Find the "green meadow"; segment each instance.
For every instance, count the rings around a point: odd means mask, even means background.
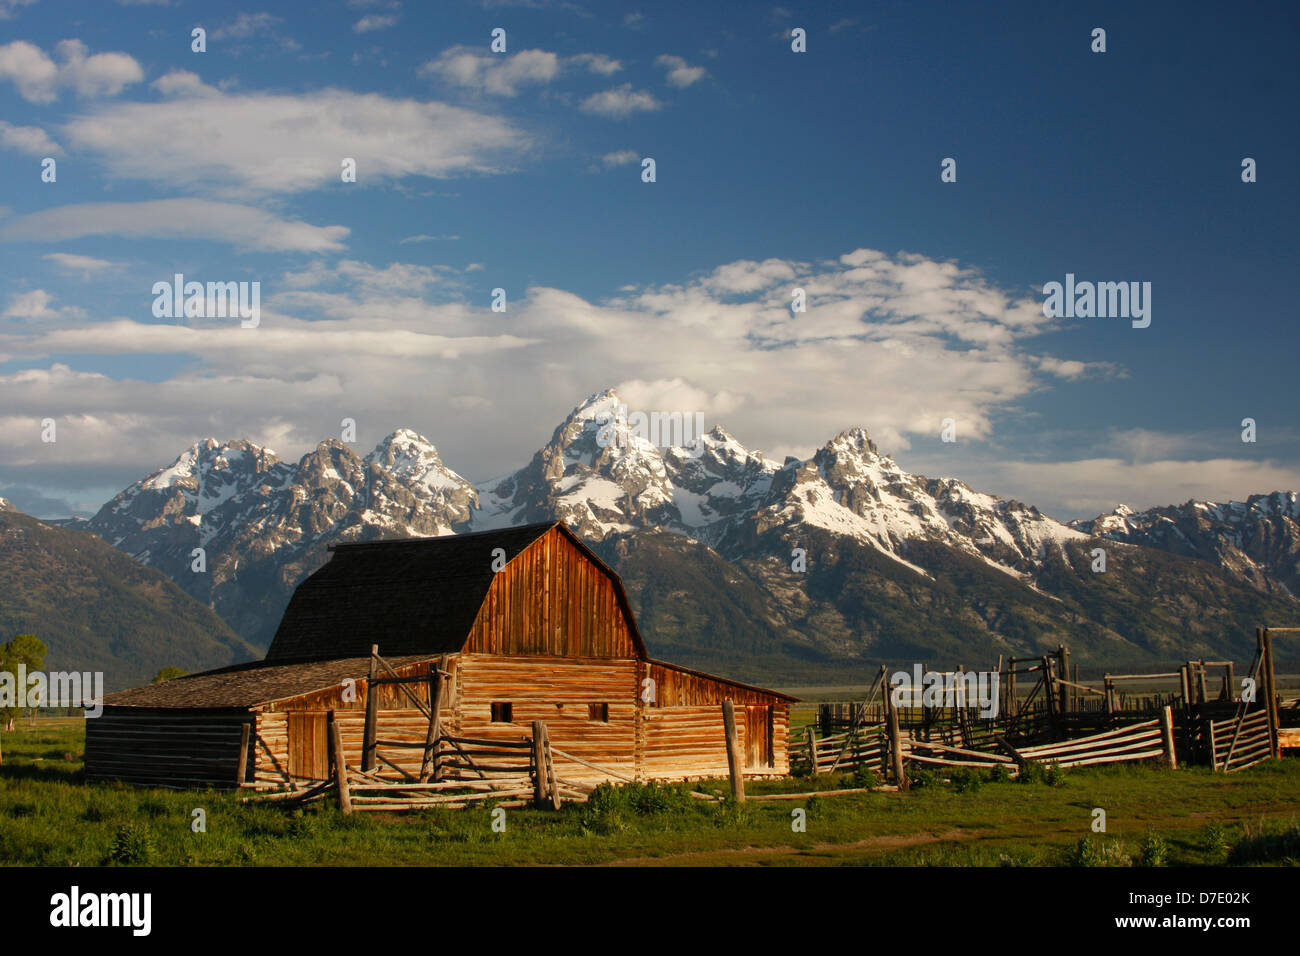
[[[504,809],[504,832],[494,830],[491,808],[343,815],[331,798],[297,810],[218,791],[176,791],[84,782],[82,765],[84,725],[80,719],[50,718],[3,735],[3,764],[0,768],[0,863],[8,865],[135,865],[232,866],[269,865],[679,865],[1136,866],[1293,865],[1300,861],[1300,761],[1273,761],[1225,778],[1201,767],[1172,772],[1136,765],[1031,774],[1032,782],[1002,781],[969,772],[946,780],[922,774],[912,791],[805,797],[782,801],[710,802],[689,796],[690,788],[725,795],[724,779],[679,786],[602,787],[587,804],[566,804],[560,813],[526,809]],[[750,781],[749,795],[840,789],[874,782],[846,774],[808,779]],[[1093,833],[1094,810],[1105,810],[1106,833]],[[207,832],[194,831],[195,809],[203,811]],[[796,811],[802,811],[806,832],[795,832]]]

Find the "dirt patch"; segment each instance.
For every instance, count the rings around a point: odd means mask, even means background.
[[[761,847],[726,848],[647,857],[630,857],[601,864],[605,866],[635,866],[677,864],[725,864],[728,860],[741,864],[766,857],[822,852],[839,854],[849,851],[881,849],[886,850],[936,843],[970,839],[976,837],[974,833],[958,829],[953,829],[938,833],[926,831],[906,834],[884,835],[846,843],[821,842],[803,846],[784,845]]]

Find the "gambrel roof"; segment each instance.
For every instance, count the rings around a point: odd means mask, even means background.
[[[462,649],[493,581],[494,553],[500,548],[507,564],[553,528],[567,537],[588,560],[611,579],[640,657],[647,654],[620,580],[563,522],[554,521],[479,533],[334,545],[332,559],[297,587],[266,656],[267,662],[287,663],[367,656],[372,645],[379,645],[384,655],[456,653]]]

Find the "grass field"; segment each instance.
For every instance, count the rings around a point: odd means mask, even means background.
[[[82,776],[83,723],[73,719],[46,719],[3,736],[4,762],[0,770],[0,863],[11,865],[509,865],[548,864],[725,865],[1134,865],[1288,864],[1300,863],[1300,761],[1270,762],[1227,778],[1200,767],[1171,772],[1133,765],[1065,772],[1053,783],[990,782],[972,776],[949,783],[927,779],[909,794],[881,792],[784,801],[713,804],[688,797],[682,787],[633,786],[602,791],[587,805],[566,805],[562,813],[507,809],[505,832],[494,832],[489,809],[342,815],[330,801],[296,811],[272,805],[242,803],[234,795],[212,791],[182,792],[85,783]],[[747,783],[750,794],[804,791],[815,784],[799,779]],[[854,785],[848,776],[818,777],[815,788],[825,790]],[[1106,811],[1107,833],[1091,832],[1094,807]],[[805,810],[807,833],[792,832],[792,810]],[[192,832],[193,810],[206,813],[206,832]],[[724,793],[726,781],[706,781],[695,788]]]

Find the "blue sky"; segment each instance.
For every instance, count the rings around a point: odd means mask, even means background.
[[[946,4],[673,5],[343,2],[316,5],[0,2],[0,494],[39,515],[89,509],[203,436],[252,438],[292,459],[355,417],[362,453],[399,425],[428,435],[450,466],[476,481],[524,464],[574,404],[609,385],[638,407],[699,411],[766,455],[809,454],[841,429],[860,424],[906,467],[1038,504],[1058,516],[1300,488],[1300,435],[1294,417],[1298,8],[1262,3],[1243,13],[1208,4],[997,5],[989,10]],[[260,281],[263,314],[257,330],[222,319],[154,319],[152,285],[179,272],[199,281]],[[1046,320],[1041,287],[1069,273],[1082,280],[1151,282],[1152,325],[1139,330],[1123,319]],[[792,287],[807,288],[808,313],[790,314]],[[340,182],[340,158],[358,159],[358,182]],[[939,442],[941,418],[957,420],[958,442]],[[1241,182],[1242,157],[1257,160],[1258,182]],[[57,443],[39,440],[45,417],[60,423]],[[1258,421],[1258,442],[1241,442],[1242,418]],[[57,160],[57,182],[40,182],[43,157]],[[944,157],[957,160],[957,182],[939,181]],[[807,31],[807,53],[791,51],[791,28]],[[191,52],[193,27],[207,30],[207,52]],[[641,182],[641,158],[656,160],[656,183]],[[488,308],[495,287],[508,292],[504,315]],[[507,31],[504,55],[488,49],[496,27]],[[1093,28],[1106,29],[1106,53],[1091,52]]]

